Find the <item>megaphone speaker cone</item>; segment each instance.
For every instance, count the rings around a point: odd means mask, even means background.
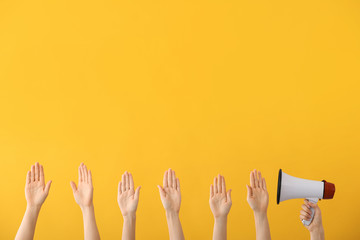
[[[280,169],[279,172],[278,176],[278,180],[277,195],[277,204],[281,203],[280,202],[281,187],[282,177],[282,169]]]

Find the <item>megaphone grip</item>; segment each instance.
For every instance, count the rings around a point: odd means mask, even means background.
[[[314,208],[310,207],[311,213],[311,218],[308,220],[302,220],[302,222],[304,226],[309,226],[311,223],[313,219],[315,212]],[[318,198],[307,198],[308,201],[313,203],[317,203],[318,202]]]

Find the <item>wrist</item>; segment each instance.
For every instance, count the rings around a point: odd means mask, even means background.
[[[227,215],[222,215],[224,216],[217,216],[215,217],[214,215],[215,223],[226,223],[227,221]]]
[[[266,212],[254,212],[254,216],[255,224],[258,225],[260,224],[261,225],[267,222],[268,221],[267,214]]]
[[[135,213],[130,213],[126,215],[123,215],[124,222],[125,221],[131,221],[129,222],[137,220],[136,219],[136,213],[134,212]]]
[[[83,213],[86,212],[93,211],[94,209],[94,208],[93,204],[89,204],[91,205],[81,206],[80,207]]]
[[[28,203],[26,210],[26,211],[33,212],[39,212],[41,208],[41,205],[29,205]]]
[[[166,211],[166,215],[167,219],[170,219],[179,218],[179,212],[175,211]]]
[[[324,236],[324,231],[323,226],[320,226],[311,230],[309,230],[310,234],[312,239],[323,239],[320,237]]]
[[[255,218],[261,219],[266,218],[267,218],[267,211],[254,211],[254,214]]]

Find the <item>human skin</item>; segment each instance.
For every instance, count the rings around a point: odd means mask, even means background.
[[[158,185],[161,200],[166,213],[167,222],[169,231],[170,240],[184,240],[184,236],[179,216],[181,202],[180,183],[178,178],[176,178],[175,172],[170,169],[165,172],[163,182],[163,186]]]
[[[27,172],[26,182],[25,187],[25,195],[27,203],[27,207],[22,221],[15,238],[15,240],[32,240],[34,236],[37,219],[41,208],[49,193],[50,188],[52,181],[45,183],[44,171],[43,166],[38,163],[34,163],[36,164],[31,166],[31,170]]]
[[[266,181],[262,176],[260,171],[254,170],[250,173],[250,185],[251,186],[247,185],[247,200],[249,205],[254,213],[255,224],[256,232],[256,240],[270,240],[271,238],[269,224],[267,214],[267,210],[269,201],[269,197],[268,192],[266,186]]]
[[[219,174],[218,176],[214,178],[214,183],[210,187],[210,197],[209,201],[210,207],[214,217],[213,240],[223,240],[227,239],[227,217],[229,213],[230,209],[232,205],[231,196],[231,190],[226,191],[226,186],[224,177]]]
[[[87,168],[82,162],[78,169],[79,180],[78,181],[78,187],[72,180],[70,183],[76,203],[80,206],[83,215],[84,229],[84,240],[100,240],[100,237],[96,223],[94,210],[93,197],[93,192],[92,175],[90,170],[87,170]]]
[[[136,213],[139,200],[140,186],[134,190],[134,184],[133,177],[131,173],[126,172],[122,175],[122,179],[119,183],[118,188],[118,196],[117,198],[119,207],[123,216],[124,222],[123,226],[122,239],[125,240],[135,240]]]
[[[323,240],[325,239],[324,234],[324,230],[322,222],[322,218],[321,211],[317,204],[309,202],[309,201],[305,199],[301,209],[300,212],[300,220],[310,220],[311,218],[311,213],[312,213],[310,208],[314,208],[314,216],[312,221],[310,225],[309,226],[305,226],[309,231],[311,240]]]

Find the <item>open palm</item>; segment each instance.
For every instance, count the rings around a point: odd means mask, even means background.
[[[131,173],[125,172],[122,176],[122,181],[119,182],[118,191],[118,202],[121,212],[124,217],[129,215],[130,214],[134,215],[136,212],[139,200],[139,196],[140,188],[139,186],[135,191],[134,188],[134,183],[133,178]]]
[[[93,203],[93,191],[92,178],[91,171],[86,169],[88,168],[82,163],[81,164],[78,169],[79,173],[79,179],[78,186],[73,182],[70,183],[73,191],[74,197],[76,202],[80,207],[84,207],[91,206]]]
[[[226,190],[225,180],[223,176],[219,175],[214,180],[214,184],[210,186],[210,197],[209,201],[211,210],[215,218],[221,217],[223,216],[227,216],[229,212],[232,205],[231,196],[231,190],[227,191]]]
[[[37,163],[31,167],[31,171],[27,172],[27,176],[25,188],[25,196],[29,207],[30,206],[36,206],[40,207],[44,202],[46,198],[48,195],[51,184],[50,180],[45,186],[45,180],[43,166],[38,163]]]
[[[267,191],[265,179],[261,177],[261,172],[257,172],[257,170],[255,170],[250,173],[250,186],[247,185],[247,199],[248,203],[255,213],[256,212],[266,212],[268,207],[269,199],[268,191]]]
[[[180,185],[179,180],[176,176],[174,171],[170,169],[165,172],[163,182],[163,187],[162,187],[158,185],[159,190],[161,199],[164,209],[168,212],[172,212],[179,213],[180,210],[181,200]]]

